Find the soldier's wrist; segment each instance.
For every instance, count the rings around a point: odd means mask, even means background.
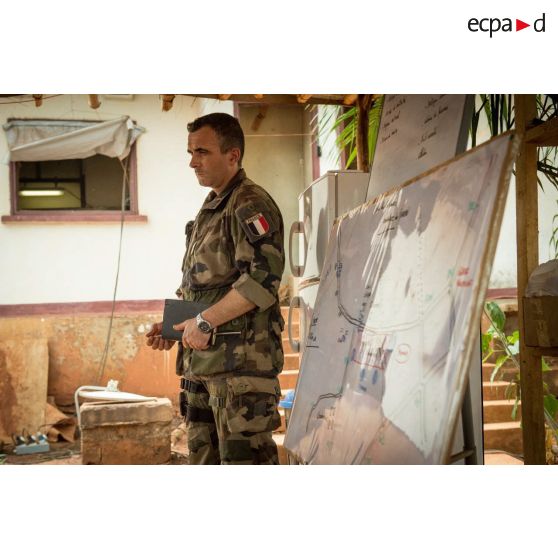
[[[196,317],[196,323],[199,330],[203,333],[208,334],[212,332],[215,328],[207,319],[203,317],[202,313],[200,312]]]

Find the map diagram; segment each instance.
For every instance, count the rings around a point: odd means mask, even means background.
[[[511,170],[512,135],[501,136],[438,168],[347,213],[332,228],[315,307],[310,326],[285,445],[302,462],[320,464],[441,463],[451,444],[452,428],[459,413],[467,372],[465,355],[468,338],[478,335],[478,326],[472,326],[474,313],[478,320],[482,301],[480,288],[486,286],[489,269],[482,269],[489,235],[499,237],[493,225],[497,203],[503,207]]]

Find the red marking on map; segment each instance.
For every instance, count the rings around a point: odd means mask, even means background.
[[[522,20],[516,19],[516,31],[519,31],[524,29],[531,26],[530,25],[530,24],[523,22]]]
[[[458,271],[457,275],[460,276],[468,275],[469,273],[469,268],[467,267],[460,267]]]
[[[404,343],[399,345],[396,349],[396,354],[395,358],[396,362],[402,364],[406,363],[409,359],[409,357],[411,352],[411,348],[408,344]]]

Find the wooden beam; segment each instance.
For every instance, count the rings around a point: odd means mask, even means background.
[[[35,102],[35,106],[38,107],[42,106],[43,99],[43,95],[41,94],[34,94],[32,95],[33,97]]]
[[[161,94],[162,100],[162,111],[166,112],[171,110],[172,108],[175,95],[166,94],[162,95]]]
[[[219,100],[224,101],[228,100],[231,96],[231,94],[219,94],[218,97]]]
[[[525,136],[525,142],[539,146],[558,146],[558,117],[554,117],[554,118],[527,130]]]
[[[304,94],[301,94],[297,95],[297,102],[301,104],[305,104],[312,96],[313,95]]]
[[[90,94],[89,96],[88,94],[90,108],[94,109],[98,109],[100,107],[101,103],[99,99],[98,95],[94,95]]]
[[[343,100],[343,104],[349,106],[354,105],[358,97],[358,95],[356,94],[350,94],[345,96]]]
[[[523,300],[529,276],[538,264],[538,201],[537,178],[537,145],[524,142],[526,133],[537,115],[535,95],[515,95],[515,117],[517,133],[524,135],[516,165],[516,225],[517,247],[518,301],[518,310],[520,357],[520,378],[524,464],[545,464],[545,427],[543,403],[542,362],[536,351],[525,345],[525,327],[523,309]]]
[[[270,105],[282,105],[284,104],[297,105],[297,96],[293,94],[232,94],[229,100],[242,103],[251,104],[264,103]],[[345,95],[340,95],[338,99],[330,96],[323,96],[313,94],[306,103],[313,105],[334,105],[341,106],[345,105],[344,100]],[[190,94],[184,94],[189,96],[210,99],[219,99],[219,94],[198,94],[192,93]],[[374,99],[382,95],[373,95]]]
[[[358,94],[357,102],[357,169],[364,172],[369,172],[369,157],[368,152],[369,148],[368,141],[369,119],[369,112],[372,105],[373,99],[371,95],[362,95]]]

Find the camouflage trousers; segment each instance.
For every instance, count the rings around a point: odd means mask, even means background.
[[[278,379],[247,376],[207,379],[183,379],[181,383],[183,390],[181,399],[185,402],[184,407],[190,464],[278,464],[277,447],[272,437],[272,431],[280,425],[280,418],[277,407],[281,393]]]

